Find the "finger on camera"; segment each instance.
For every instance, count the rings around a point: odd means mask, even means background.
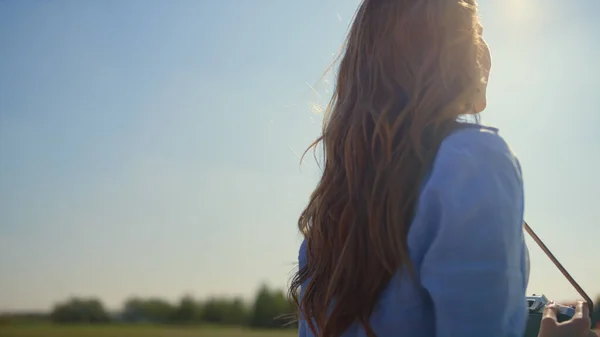
[[[549,304],[545,306],[543,313],[543,318],[548,317],[556,320],[557,319],[558,307],[556,304],[552,303]]]
[[[546,306],[543,312],[543,315],[541,321],[541,327],[544,328],[549,328],[556,327],[558,324],[557,316],[558,308],[555,304],[551,303]]]
[[[592,324],[587,303],[581,301],[578,302],[576,307],[575,314],[572,319],[579,329],[586,330],[590,329]]]

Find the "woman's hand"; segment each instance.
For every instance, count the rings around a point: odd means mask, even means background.
[[[553,302],[546,306],[544,312],[538,337],[598,337],[598,334],[590,330],[591,322],[589,313],[589,309],[586,303],[580,301],[577,304],[573,318],[566,322],[558,323],[557,318],[557,307]]]

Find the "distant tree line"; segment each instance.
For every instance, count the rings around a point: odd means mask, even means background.
[[[248,303],[239,298],[214,297],[203,301],[198,301],[189,296],[184,296],[178,303],[171,303],[165,300],[157,298],[131,298],[126,301],[119,312],[110,314],[99,300],[74,298],[55,305],[51,313],[29,313],[0,315],[0,325],[16,322],[27,322],[47,320],[62,324],[77,323],[125,323],[178,324],[182,325],[203,324],[246,326],[257,328],[297,328],[295,309],[282,290],[273,290],[263,285],[258,292],[252,302]],[[594,320],[600,330],[600,297],[595,301],[594,314]]]
[[[140,323],[167,324],[201,324],[206,323],[220,325],[248,326],[258,328],[273,328],[296,327],[296,316],[294,307],[283,291],[270,289],[266,286],[262,286],[251,303],[247,303],[240,298],[213,297],[203,301],[199,301],[189,296],[184,296],[177,304],[158,298],[131,298],[125,301],[122,309],[117,314],[109,314],[101,302],[96,299],[73,298],[55,305],[49,317],[55,323]]]

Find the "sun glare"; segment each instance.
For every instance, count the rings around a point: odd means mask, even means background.
[[[539,13],[539,9],[535,10],[540,6],[544,6],[539,1],[535,0],[505,0],[501,1],[506,5],[502,6],[508,17],[512,20],[518,22],[528,22],[535,21],[537,17],[537,13]]]

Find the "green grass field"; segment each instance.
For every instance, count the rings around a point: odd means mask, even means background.
[[[0,337],[289,337],[298,336],[295,330],[268,331],[253,330],[238,328],[202,327],[175,327],[141,326],[66,326],[44,325],[9,325],[5,326],[0,326]]]

